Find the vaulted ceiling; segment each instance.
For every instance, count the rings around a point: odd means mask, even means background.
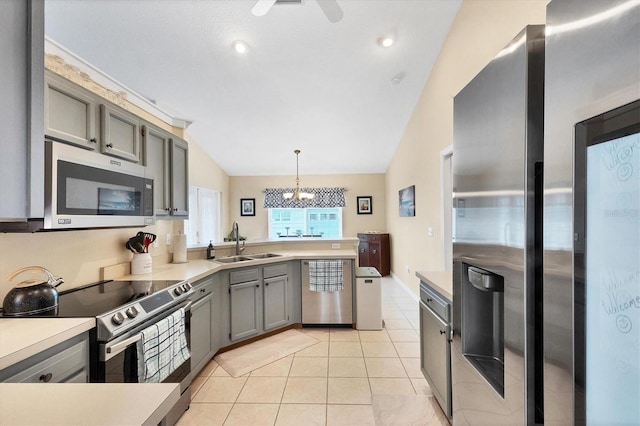
[[[344,15],[337,23],[330,22],[315,0],[303,0],[295,4],[275,4],[265,16],[254,16],[251,11],[256,0],[45,0],[45,31],[47,36],[134,91],[148,98],[174,116],[193,121],[187,131],[230,176],[295,175],[295,149],[300,149],[300,174],[371,173],[385,172],[438,55],[462,0],[336,0]],[[245,54],[239,54],[231,47],[234,40],[243,40],[249,48]],[[392,35],[395,43],[390,47],[380,47],[379,38]]]

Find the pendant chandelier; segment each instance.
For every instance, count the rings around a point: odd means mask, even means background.
[[[300,201],[308,201],[314,198],[314,193],[300,192],[299,181],[299,172],[298,157],[301,151],[297,149],[293,151],[296,155],[296,186],[294,192],[283,193],[284,200],[292,200],[292,199]]]

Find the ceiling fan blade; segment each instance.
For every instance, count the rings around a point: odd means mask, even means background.
[[[254,6],[251,11],[254,16],[264,16],[271,8],[276,2],[276,0],[257,0]]]
[[[330,22],[335,23],[339,21],[343,18],[343,12],[336,0],[316,0],[319,6],[322,10]]]

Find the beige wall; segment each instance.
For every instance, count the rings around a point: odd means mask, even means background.
[[[301,187],[342,187],[346,188],[345,198],[346,206],[343,211],[343,237],[355,237],[358,232],[369,231],[386,231],[385,189],[385,181],[384,174],[347,174],[345,175],[304,175],[300,177]],[[228,234],[231,229],[231,225],[234,220],[238,221],[241,235],[249,239],[264,238],[268,236],[267,210],[263,208],[265,188],[293,187],[295,183],[295,176],[254,176],[250,177],[231,177],[229,188],[230,218],[226,231],[223,224],[223,235]],[[372,215],[358,215],[356,207],[357,196],[372,196]],[[256,216],[240,216],[240,198],[256,198]]]
[[[453,144],[453,98],[494,56],[528,24],[544,24],[547,0],[464,0],[438,58],[386,173],[387,209],[387,227],[391,235],[392,271],[397,278],[417,294],[419,281],[415,276],[415,270],[441,270],[443,266],[440,163],[441,151]],[[398,190],[413,184],[416,188],[416,216],[410,218],[398,216]],[[434,229],[434,237],[428,237],[427,231],[430,226]]]
[[[221,192],[221,217],[220,219],[222,235],[225,234],[226,225],[229,221],[230,214],[229,191],[230,178],[226,173],[204,150],[201,146],[197,143],[186,133],[185,138],[189,144],[189,169],[190,185],[216,190]],[[201,142],[206,143],[206,141]]]

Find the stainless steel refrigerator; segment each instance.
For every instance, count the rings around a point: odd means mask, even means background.
[[[452,403],[454,424],[512,425],[535,422],[535,401],[541,402],[541,390],[534,371],[542,372],[542,353],[538,344],[542,336],[536,334],[535,318],[539,314],[541,295],[542,223],[542,182],[544,97],[544,25],[527,27],[454,98],[453,184],[454,188],[453,234],[454,276],[453,288]]]
[[[640,1],[614,0],[554,0],[547,7],[544,156],[544,295],[543,299],[544,367],[544,420],[547,425],[585,424],[606,425],[640,425],[640,71]]]
[[[640,0],[553,0],[547,7],[546,28],[528,27],[456,96],[454,103],[454,325],[452,359],[454,424],[562,424],[640,424],[640,214]]]

